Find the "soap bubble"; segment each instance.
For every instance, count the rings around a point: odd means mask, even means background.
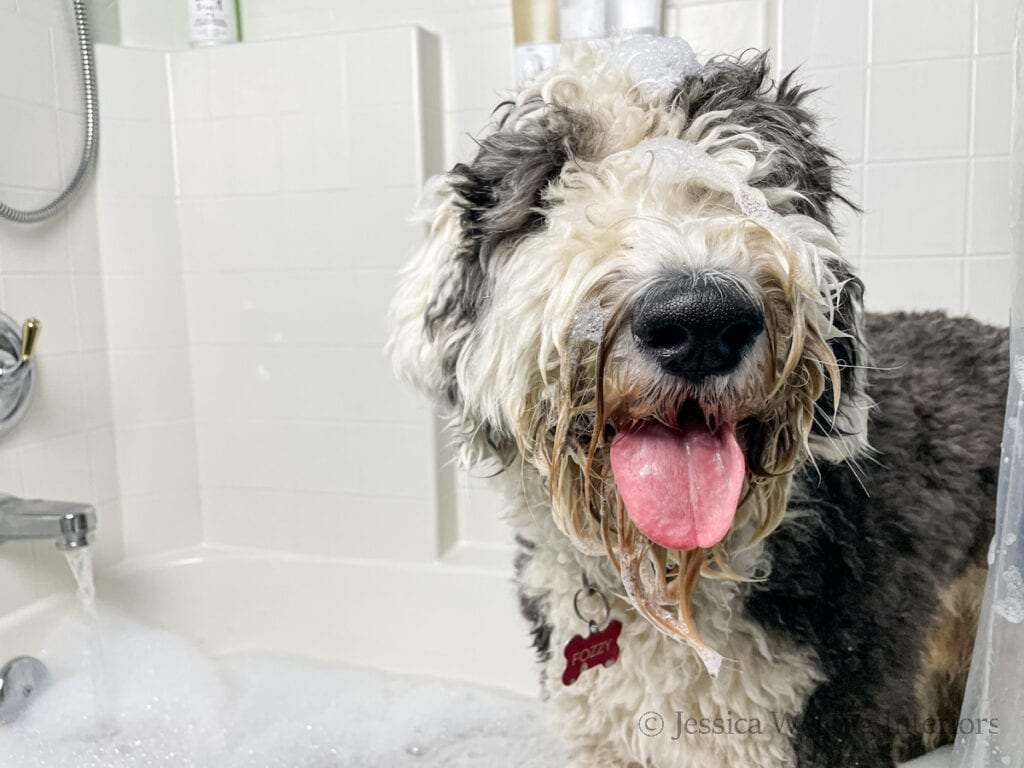
[[[81,650],[97,625],[79,620],[67,620],[52,633],[41,656],[53,671],[54,681],[19,721],[0,730],[0,765],[10,768],[178,768],[185,765],[196,768],[460,768],[552,768],[566,764],[565,757],[546,724],[540,703],[525,697],[472,685],[256,654],[234,655],[211,659],[184,638],[103,612],[99,624],[103,670],[95,669],[95,657]],[[110,698],[103,708],[96,707],[94,678],[101,673]],[[100,710],[110,722],[106,726],[97,719]]]

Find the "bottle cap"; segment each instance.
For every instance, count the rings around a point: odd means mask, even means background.
[[[559,42],[558,8],[557,0],[513,0],[513,20],[515,41],[516,45],[528,43]]]

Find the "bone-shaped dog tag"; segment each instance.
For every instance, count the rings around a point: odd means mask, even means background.
[[[572,685],[585,670],[598,666],[611,667],[619,657],[620,650],[617,641],[623,625],[617,620],[613,620],[602,629],[592,629],[587,638],[577,634],[569,641],[564,650],[567,665],[562,677],[563,684],[567,686]]]

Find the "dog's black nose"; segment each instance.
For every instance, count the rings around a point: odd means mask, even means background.
[[[709,376],[729,373],[738,366],[744,354],[753,344],[764,328],[763,313],[747,292],[733,280],[721,276],[703,274],[694,276],[682,275],[661,280],[641,296],[634,309],[632,327],[638,346],[658,361],[663,370],[673,375],[696,381]]]

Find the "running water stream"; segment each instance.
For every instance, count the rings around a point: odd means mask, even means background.
[[[77,594],[83,610],[87,617],[95,619],[97,615],[95,587],[93,569],[93,553],[91,548],[89,546],[65,549],[65,556],[77,584]]]
[[[113,715],[109,686],[105,671],[102,635],[97,608],[94,574],[93,551],[90,546],[65,549],[65,556],[77,585],[77,594],[86,623],[86,647],[84,648],[87,668],[91,677],[95,716],[95,733],[97,738],[103,738],[115,734],[117,730],[116,721]]]

